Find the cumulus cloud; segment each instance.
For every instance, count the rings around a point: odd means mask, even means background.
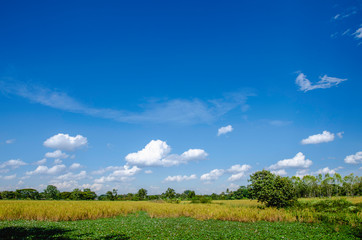
[[[287,175],[287,171],[286,173],[285,169],[282,169],[273,171],[270,172],[276,175],[282,176],[286,176]]]
[[[322,134],[318,134],[310,136],[307,138],[302,140],[301,143],[304,144],[316,144],[333,141],[335,137],[334,134],[324,130]]]
[[[246,172],[251,169],[251,166],[246,164],[242,165],[238,164],[230,167],[227,171],[233,174],[228,178],[228,181],[236,181],[244,177]]]
[[[329,169],[329,167],[325,167],[325,168],[320,169],[315,172],[315,174],[327,174],[327,173],[332,175],[336,173],[336,169]]]
[[[302,178],[306,175],[308,175],[309,169],[300,169],[302,170],[298,170],[295,175],[296,176]]]
[[[208,154],[204,150],[200,149],[190,149],[180,155],[174,154],[170,154],[171,148],[166,142],[159,140],[152,140],[141,150],[137,152],[128,154],[125,158],[128,163],[132,165],[143,166],[162,166],[167,167],[186,163],[190,161],[201,160],[205,159]]]
[[[62,160],[60,159],[55,159],[53,163],[53,164],[57,165],[62,164]]]
[[[19,159],[13,159],[9,160],[1,164],[0,165],[0,169],[6,168],[8,167],[12,169],[15,169],[21,166],[26,165],[27,165],[27,164]]]
[[[62,164],[63,165],[56,165],[50,168],[49,168],[46,166],[42,166],[42,165],[37,167],[34,171],[29,171],[25,173],[28,175],[35,175],[39,174],[44,175],[54,175],[59,173],[65,170],[66,168],[66,166]]]
[[[197,178],[198,177],[194,174],[189,176],[183,175],[185,176],[180,175],[174,176],[169,176],[163,181],[170,182],[175,181],[179,182],[184,181],[193,180]]]
[[[233,127],[230,125],[226,126],[225,126],[218,129],[218,133],[217,135],[219,136],[233,131]]]
[[[46,158],[59,158],[64,159],[69,157],[70,156],[60,150],[56,150],[53,152],[47,152],[45,155]]]
[[[65,181],[75,180],[79,180],[83,179],[87,177],[87,175],[86,171],[81,171],[80,173],[76,174],[70,172],[59,176],[55,178],[56,180]]]
[[[204,174],[199,178],[203,181],[209,181],[216,180],[225,173],[225,170],[221,169],[215,169],[211,171],[208,173]]]
[[[122,167],[121,167],[117,170],[113,171],[112,173],[107,176],[102,176],[101,178],[95,179],[95,183],[102,184],[106,182],[122,181],[126,181],[131,180],[132,175],[133,176],[140,171],[142,170],[136,166],[131,167],[127,165],[126,165]]]
[[[145,170],[144,172],[147,174],[152,174],[153,173],[152,170]]]
[[[70,134],[66,134],[60,133],[58,134],[53,136],[47,139],[43,144],[46,147],[63,150],[69,151],[73,151],[80,148],[85,147],[87,146],[88,142],[87,143],[87,138],[81,135],[77,135],[74,137],[68,135]]]
[[[307,160],[305,156],[303,153],[299,152],[294,157],[290,159],[286,159],[278,161],[276,164],[270,166],[269,169],[274,170],[282,169],[287,168],[307,168],[311,166],[312,165],[312,161],[308,159]]]
[[[77,181],[76,180],[72,180],[68,181],[58,182],[53,180],[52,182],[51,180],[51,184],[57,187],[58,189],[63,190],[72,190],[76,188],[79,188],[79,185]]]
[[[333,77],[329,77],[326,75],[322,76],[324,77],[318,77],[321,79],[316,84],[312,84],[303,73],[299,73],[299,74],[296,79],[296,83],[300,88],[300,90],[305,92],[316,89],[323,89],[330,88],[334,86],[336,86],[342,82],[348,80],[346,79],[337,78]]]
[[[73,170],[78,169],[82,167],[81,164],[77,163],[73,163],[69,168],[71,170]]]
[[[38,161],[33,163],[33,164],[38,165],[43,165],[48,161],[46,160],[48,159],[44,158]]]
[[[344,160],[345,162],[346,163],[351,164],[355,164],[362,163],[362,151],[358,152],[355,154],[350,155],[346,156]]]

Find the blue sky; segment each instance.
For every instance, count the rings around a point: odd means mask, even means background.
[[[164,192],[169,186],[180,192],[190,188],[199,193],[216,193],[247,184],[248,176],[254,171],[267,169],[284,176],[326,173],[354,174],[361,175],[362,152],[362,59],[362,1],[248,1],[183,1],[178,3],[167,1],[36,1],[8,1],[0,4],[0,112],[0,190],[32,187],[42,191],[49,184],[54,184],[62,191],[88,187],[100,193],[116,188],[121,193],[135,192],[142,187],[154,194]]]

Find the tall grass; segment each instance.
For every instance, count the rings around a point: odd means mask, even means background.
[[[304,207],[288,209],[265,208],[260,204],[255,201],[246,200],[224,201],[216,201],[210,204],[195,204],[185,203],[177,204],[162,202],[146,202],[142,201],[138,202],[96,201],[25,201],[27,200],[20,201],[4,200],[0,202],[0,220],[22,220],[69,221],[77,220],[94,219],[111,217],[144,211],[148,213],[150,217],[179,217],[183,216],[203,220],[212,219],[245,222],[267,221],[270,222],[282,221],[293,222],[317,222],[324,221],[336,223],[347,224],[354,226],[361,224],[362,215],[360,211],[354,212],[333,213],[321,213],[314,208]],[[362,198],[356,200],[362,200]]]

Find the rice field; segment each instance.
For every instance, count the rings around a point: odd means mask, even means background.
[[[163,202],[139,201],[138,202],[132,201],[50,201],[2,200],[0,206],[0,221],[9,220],[26,220],[49,221],[69,221],[105,218],[120,216],[125,216],[142,211],[147,213],[151,218],[190,217],[199,220],[218,220],[244,222],[255,222],[259,221],[276,222],[319,222],[320,218],[318,214],[310,210],[305,210],[266,208],[255,200],[235,200],[215,201],[210,204],[191,204],[188,202],[184,202],[177,204]],[[362,215],[360,211],[356,213],[348,215],[347,218],[350,225],[355,226],[362,222]],[[352,198],[347,199],[357,204],[362,202],[362,197],[356,197]],[[314,201],[313,200],[301,200],[304,201]]]
[[[255,200],[236,200],[214,201],[209,204],[192,204],[186,201],[178,204],[159,201],[62,201],[9,200],[1,200],[0,205],[0,239],[138,239],[284,239],[361,239],[361,212],[323,213],[308,209],[300,209],[296,208],[286,209],[266,208]],[[362,203],[362,196],[347,199],[354,203]],[[303,199],[302,201],[316,201],[321,199]]]

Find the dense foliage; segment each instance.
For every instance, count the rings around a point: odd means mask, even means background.
[[[286,207],[291,206],[295,203],[296,199],[295,192],[293,185],[290,179],[286,177],[277,176],[266,170],[262,170],[254,173],[250,176],[250,180],[248,180],[252,183],[248,186],[251,196],[261,202],[266,204],[267,207]]]
[[[60,192],[56,186],[48,185],[46,189],[42,192],[30,188],[24,189],[18,189],[14,191],[4,191],[0,192],[0,199],[16,199],[45,200],[95,200],[128,201],[153,200],[178,200],[176,201],[198,199],[202,197],[214,200],[232,200],[252,198],[256,198],[256,195],[251,195],[249,189],[244,186],[240,186],[237,190],[233,191],[227,189],[219,194],[214,193],[210,195],[196,195],[195,191],[191,190],[186,190],[182,193],[177,193],[173,188],[168,188],[164,193],[156,195],[149,195],[147,190],[143,188],[139,189],[137,193],[118,194],[117,190],[108,191],[104,194],[97,196],[97,194],[89,189],[82,190],[77,188],[70,192]],[[355,176],[352,174],[343,177],[337,173],[332,176],[329,173],[324,175],[320,174],[316,176],[307,175],[303,177],[298,177],[294,176],[290,178],[294,196],[298,198],[307,197],[320,197],[343,196],[362,196],[362,177]],[[275,176],[278,182],[285,187],[285,183],[290,187],[289,181],[284,178]],[[276,192],[277,194],[286,192],[291,193],[284,188]]]

